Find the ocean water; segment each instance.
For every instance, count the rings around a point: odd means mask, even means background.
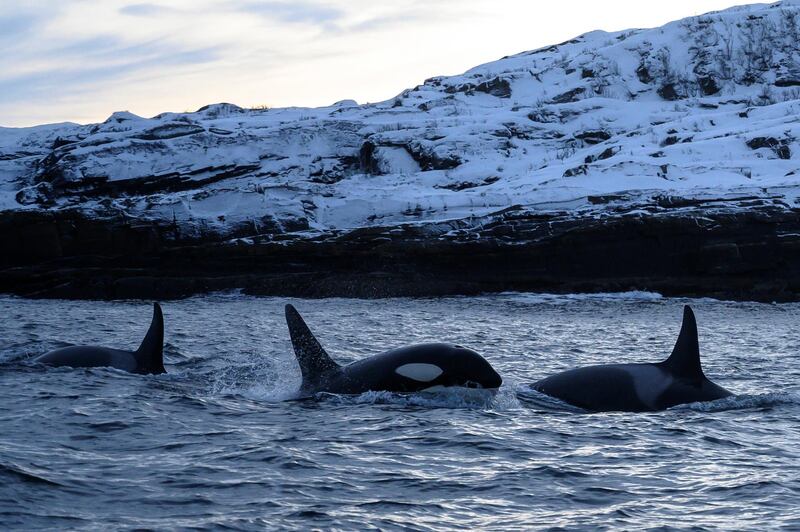
[[[0,297],[0,529],[326,529],[481,530],[580,529],[799,530],[800,518],[800,304],[778,305],[661,298],[653,293],[584,296],[516,294],[428,299],[310,300],[247,297],[232,293],[164,303],[167,375],[137,376],[110,369],[47,369],[29,359],[52,348],[85,342],[135,350],[149,325],[151,307],[143,302],[35,301]],[[498,394],[455,392],[401,396],[383,393],[292,400],[300,379],[282,314],[286,301],[297,306],[330,354],[345,363],[403,344],[436,340],[458,342],[480,351],[505,378]],[[555,372],[585,364],[658,361],[670,352],[680,327],[682,305],[689,302],[697,314],[704,369],[710,379],[738,394],[722,401],[683,406],[656,413],[583,413],[529,391],[526,385]]]

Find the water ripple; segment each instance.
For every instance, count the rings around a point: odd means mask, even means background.
[[[531,390],[528,384],[555,372],[585,364],[664,359],[676,339],[684,300],[637,293],[584,296],[508,294],[480,297],[374,300],[285,300],[221,294],[165,303],[167,375],[143,377],[109,369],[47,369],[29,359],[51,348],[84,343],[134,348],[149,320],[149,305],[133,302],[33,301],[0,297],[0,313],[26,317],[0,323],[0,520],[6,529],[348,529],[429,530],[456,529],[652,529],[796,529],[800,524],[800,399],[797,330],[800,306],[694,300],[706,374],[738,395],[709,403],[683,405],[664,412],[589,414]],[[321,394],[310,400],[294,400],[300,379],[286,331],[282,307],[287,301],[299,306],[328,350],[340,361],[353,361],[398,344],[438,340],[458,342],[482,352],[505,378],[498,393],[450,391],[431,394],[368,393],[355,396]]]

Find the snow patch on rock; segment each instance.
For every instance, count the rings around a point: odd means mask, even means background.
[[[632,203],[654,196],[689,198],[752,195],[795,207],[800,193],[800,5],[787,1],[738,7],[670,23],[657,29],[586,33],[567,42],[507,57],[472,69],[462,75],[432,78],[384,102],[363,105],[347,100],[322,108],[245,109],[229,103],[212,104],[192,113],[166,113],[147,119],[119,111],[100,124],[58,124],[18,129],[0,128],[0,210],[79,208],[97,214],[109,213],[173,222],[185,228],[224,232],[249,224],[256,228],[265,220],[291,220],[311,231],[446,220],[483,215],[515,204],[540,211],[597,209],[597,198],[624,198]]]

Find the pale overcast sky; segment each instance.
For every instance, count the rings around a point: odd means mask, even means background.
[[[205,104],[224,101],[244,106],[319,106],[350,98],[362,103],[385,100],[431,76],[455,74],[500,57],[563,41],[596,28],[609,31],[638,27],[654,27],[676,19],[744,3],[733,0],[674,0],[667,2],[627,0],[541,2],[532,0],[302,0],[291,1],[223,0],[0,0],[0,126],[19,126],[66,121],[85,123],[103,120],[114,111],[125,110],[148,117],[160,112],[193,110]]]

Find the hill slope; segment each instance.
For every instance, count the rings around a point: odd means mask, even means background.
[[[456,76],[432,78],[386,102],[362,105],[347,100],[325,108],[243,109],[231,104],[212,104],[193,113],[167,113],[148,119],[120,111],[101,124],[64,124],[0,130],[0,208],[10,224],[41,227],[42,215],[90,224],[99,219],[161,227],[155,241],[118,249],[123,255],[165,245],[169,241],[259,243],[321,239],[369,226],[391,240],[393,228],[431,222],[427,235],[448,235],[451,227],[476,227],[503,216],[508,207],[535,216],[582,220],[637,213],[650,217],[679,208],[689,217],[705,216],[711,209],[747,215],[762,209],[793,215],[800,196],[800,4],[785,2],[744,6],[674,22],[655,29],[587,33],[565,43],[507,57]],[[65,256],[64,227],[57,226],[39,250],[26,235],[5,243],[29,261]],[[95,255],[91,241],[79,245]]]

